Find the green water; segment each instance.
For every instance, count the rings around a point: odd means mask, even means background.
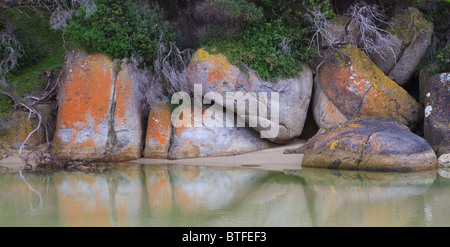
[[[126,165],[119,168],[109,168],[101,172],[60,172],[49,174],[0,174],[0,226],[450,226],[450,173],[445,170],[409,174],[379,173],[309,169],[279,172],[251,169],[163,165],[158,166]]]

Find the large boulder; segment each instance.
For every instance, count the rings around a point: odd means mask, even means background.
[[[350,45],[334,53],[321,67],[315,79],[316,80],[315,96],[313,100],[313,112],[315,120],[319,127],[329,127],[344,120],[348,120],[363,117],[386,117],[396,119],[409,127],[414,127],[421,117],[422,109],[418,103],[402,88],[389,78],[361,51],[352,45]]]
[[[304,167],[314,167],[338,169],[384,171],[398,171],[403,172],[427,170],[437,167],[437,157],[428,143],[422,138],[409,131],[409,129],[398,121],[387,118],[363,118],[351,120],[339,125],[329,128],[320,130],[318,134],[309,140],[302,149],[304,155],[302,165]]]
[[[269,140],[279,143],[285,143],[301,135],[310,101],[313,85],[312,72],[308,65],[304,64],[303,69],[296,78],[283,79],[279,79],[275,82],[266,82],[260,79],[253,71],[249,71],[248,74],[241,71],[238,67],[231,64],[223,54],[211,54],[203,49],[199,49],[194,55],[191,60],[188,69],[188,80],[192,87],[196,84],[202,85],[202,93],[205,98],[209,100],[215,100],[211,96],[210,92],[218,92],[222,97],[224,102],[217,102],[233,111],[248,123],[250,119],[257,117],[258,121],[257,127],[251,126],[259,132],[268,129],[264,125],[268,123],[275,124],[280,128],[277,136],[268,138]],[[242,92],[249,101],[256,101],[259,106],[265,107],[268,114],[267,117],[250,112],[247,106],[245,112],[240,112],[236,107],[236,103],[226,97],[226,92]],[[270,100],[274,93],[279,93],[279,110],[274,106]],[[279,115],[279,123],[270,117],[270,111],[278,111]],[[268,100],[258,97],[260,93],[267,93]],[[255,92],[255,96],[250,94]]]
[[[240,154],[270,148],[274,145],[269,141],[260,137],[256,131],[247,127],[224,127],[228,117],[224,112],[223,117],[215,115],[213,117],[212,112],[206,111],[197,116],[192,108],[191,115],[185,114],[179,116],[178,122],[174,124],[175,128],[172,144],[169,151],[169,159],[195,158],[200,157],[205,157],[226,156]],[[196,124],[200,123],[201,127]]]
[[[400,85],[404,84],[410,79],[421,59],[425,53],[427,48],[430,43],[433,32],[433,24],[425,19],[420,11],[415,8],[410,7],[399,11],[396,15],[392,17],[387,26],[386,31],[394,35],[398,40],[394,41],[395,45],[392,47],[385,47],[381,50],[372,54],[371,53],[371,58],[380,69],[394,81]]]
[[[445,153],[450,153],[450,77],[450,73],[440,73],[442,74],[435,75],[429,78],[427,82],[424,90],[426,93],[424,99],[425,110],[424,131],[425,138],[439,156]]]
[[[168,157],[168,153],[170,146],[170,140],[172,136],[171,111],[169,104],[160,104],[151,109],[148,119],[147,129],[146,133],[145,146],[143,154],[143,158],[150,158],[165,159]]]
[[[107,55],[99,54],[88,55],[83,50],[73,50],[68,54],[64,68],[65,76],[61,83],[58,96],[59,106],[56,131],[51,152],[57,157],[79,160],[98,158],[105,158],[118,161],[135,159],[140,157],[143,131],[141,118],[140,101],[140,92],[138,88],[137,81],[133,79],[133,66],[121,60],[112,61]]]

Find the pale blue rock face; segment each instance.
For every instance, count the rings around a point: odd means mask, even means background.
[[[233,127],[226,127],[226,120],[234,122],[234,114],[228,116],[224,110],[222,117],[215,118],[207,113],[202,114],[203,123],[200,118],[194,118],[194,111],[188,116],[183,116],[182,121],[192,122],[191,127],[183,126],[174,129],[173,140],[168,155],[169,159],[195,158],[200,157],[205,157],[224,156],[240,154],[269,148],[275,145],[266,139],[260,137],[259,133],[252,129],[247,127],[237,127],[235,123]],[[200,125],[195,126],[195,122]]]

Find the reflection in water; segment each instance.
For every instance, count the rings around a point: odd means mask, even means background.
[[[164,165],[156,166],[127,165],[99,173],[62,172],[51,175],[24,174],[27,183],[18,175],[0,175],[0,226],[450,226],[449,208],[450,204],[450,179],[440,175],[435,171],[409,174],[342,171],[310,168],[296,171],[277,172],[252,169]],[[42,198],[28,187],[27,182],[34,189],[40,193]]]

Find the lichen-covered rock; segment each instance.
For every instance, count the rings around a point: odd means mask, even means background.
[[[421,59],[425,53],[427,48],[431,41],[431,37],[433,33],[433,24],[425,19],[420,11],[415,8],[409,7],[398,12],[388,23],[386,30],[397,37],[398,41],[394,47],[385,47],[379,52],[383,54],[375,53],[371,54],[371,57],[375,64],[387,75],[394,81],[400,85],[404,84],[410,79]]]
[[[167,158],[170,145],[170,140],[172,135],[171,112],[170,106],[167,104],[162,104],[151,110],[148,118],[148,122],[146,134],[145,148],[143,154],[144,158],[148,158],[165,159]]]
[[[267,82],[263,81],[251,70],[248,74],[241,71],[238,67],[231,64],[223,54],[211,54],[203,49],[199,49],[194,55],[191,60],[188,69],[188,79],[192,87],[196,84],[202,85],[203,93],[204,97],[210,100],[208,92],[216,92],[220,94],[224,100],[222,104],[225,108],[230,100],[226,98],[226,92],[242,92],[249,98],[258,102],[260,106],[264,106],[269,114],[272,109],[271,95],[275,92],[279,92],[279,131],[276,137],[268,139],[274,142],[283,143],[301,135],[308,109],[312,91],[313,78],[311,69],[304,63],[303,69],[296,78],[280,79],[275,82]],[[261,122],[269,122],[275,124],[270,115],[267,116],[257,115],[259,121],[257,127],[251,126],[259,132],[266,129]],[[246,111],[240,115],[248,123],[250,118],[254,117],[247,106]],[[250,93],[255,93],[259,96],[259,92],[267,93],[268,100],[261,99],[260,97],[253,97]],[[231,101],[229,108],[239,114],[236,109],[236,105]]]
[[[354,170],[391,171],[409,172],[413,171],[428,170],[437,167],[437,157],[428,143],[422,138],[409,131],[407,127],[403,125],[398,121],[386,118],[362,118],[348,121],[340,125],[325,129],[321,129],[318,134],[309,140],[303,148],[304,155],[302,165],[304,167],[313,167]]]
[[[273,147],[272,143],[265,139],[260,138],[258,133],[252,129],[247,127],[226,127],[225,122],[227,118],[227,114],[223,114],[223,117],[213,117],[206,111],[199,116],[194,114],[194,110],[192,110],[190,115],[182,115],[176,120],[181,122],[173,124],[180,127],[175,128],[172,144],[169,151],[169,158],[174,159],[221,156],[227,156],[256,151]],[[200,122],[202,127],[195,127],[195,122]],[[190,122],[191,126],[187,127]]]
[[[139,158],[141,153],[142,126],[140,106],[140,94],[136,82],[133,78],[133,67],[119,60],[113,61],[105,55],[101,54],[88,55],[83,50],[74,50],[69,53],[66,59],[66,64],[64,69],[65,77],[61,84],[59,94],[59,107],[57,119],[57,126],[51,152],[54,156],[81,160],[107,157],[112,160],[129,160]]]
[[[329,126],[333,126],[343,122],[346,122],[348,119],[327,97],[322,90],[318,81],[318,76],[316,76],[314,80],[314,94],[312,104],[313,112],[313,116],[316,123],[319,128],[321,128]]]
[[[37,118],[33,116],[28,120],[29,112],[24,112],[16,111],[13,116],[9,121],[6,121],[0,133],[0,140],[2,140],[2,145],[11,147],[16,148],[20,148],[28,136],[32,131],[38,127],[39,122]],[[26,145],[31,146],[36,146],[46,142],[46,140],[44,127],[42,126],[39,130],[32,135],[30,137],[26,144]]]
[[[385,75],[363,52],[359,50],[353,45],[349,45],[338,52],[334,53],[328,61],[323,64],[316,77],[318,87],[314,100],[314,117],[320,127],[330,127],[327,123],[331,124],[344,120],[344,116],[347,120],[363,117],[386,117],[396,119],[411,128],[420,120],[422,109],[418,103],[403,89]]]
[[[13,148],[20,148],[30,133],[38,127],[39,123],[37,116],[27,111],[13,111],[10,115],[0,118],[0,145]],[[25,144],[25,147],[30,146],[37,146],[41,144],[46,143],[47,139],[45,128],[47,128],[49,141],[51,141],[53,136],[54,130],[53,124],[55,119],[56,103],[51,103],[49,104],[39,104],[33,107],[41,114],[41,124],[40,129],[33,133]]]
[[[429,78],[426,84],[425,89],[426,94],[424,99],[425,111],[424,130],[425,138],[434,149],[438,156],[445,153],[450,153],[450,79],[450,73],[440,73],[442,74],[435,75]]]

